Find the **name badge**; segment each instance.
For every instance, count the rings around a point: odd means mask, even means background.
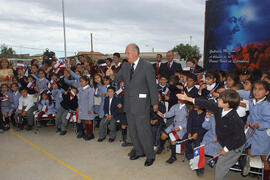
[[[139,94],[139,98],[146,98],[147,96],[147,94]]]

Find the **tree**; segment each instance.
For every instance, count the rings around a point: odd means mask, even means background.
[[[177,52],[180,56],[180,57],[186,61],[188,59],[195,58],[199,60],[202,56],[200,53],[199,47],[195,45],[196,46],[192,46],[188,44],[185,45],[181,43],[181,44],[175,46],[172,50],[173,52]]]
[[[11,58],[16,56],[16,52],[10,47],[9,47],[4,44],[2,44],[0,48],[1,48],[0,58],[1,57]]]

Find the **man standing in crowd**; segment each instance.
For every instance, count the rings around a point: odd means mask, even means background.
[[[162,65],[160,70],[160,74],[167,75],[165,76],[170,77],[172,75],[174,75],[175,71],[179,69],[182,70],[182,68],[181,64],[177,63],[173,61],[174,57],[174,53],[172,51],[168,51],[166,55],[167,61],[169,61],[163,64]]]
[[[162,64],[161,62],[162,60],[162,55],[161,54],[157,54],[156,57],[156,63],[153,64],[153,66],[155,70],[156,78],[158,78],[158,76],[160,73],[160,68]]]
[[[114,74],[113,70],[109,68],[105,75],[110,76],[116,81],[124,81],[126,89],[125,93],[124,106],[124,111],[126,112],[128,124],[130,132],[132,142],[135,150],[130,153],[130,160],[135,160],[141,157],[146,156],[145,166],[151,166],[155,159],[155,155],[153,145],[151,127],[149,122],[150,120],[150,109],[152,104],[154,112],[158,111],[158,94],[156,86],[154,69],[151,64],[145,61],[139,57],[139,47],[135,44],[129,44],[126,48],[125,53],[129,63],[125,63],[117,74]]]

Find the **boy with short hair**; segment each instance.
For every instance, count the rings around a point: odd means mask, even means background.
[[[34,104],[33,96],[29,95],[26,88],[21,88],[20,91],[21,97],[19,99],[18,112],[19,120],[18,125],[19,123],[19,127],[23,127],[23,118],[26,118],[27,122],[27,126],[26,130],[31,130],[32,128],[34,117],[33,112],[37,109],[35,105]]]
[[[190,97],[194,98],[198,96],[198,90],[195,85],[197,84],[197,76],[195,74],[189,73],[187,76],[187,85],[188,86],[184,87],[184,92]]]
[[[177,97],[182,100],[185,100],[191,102],[196,105],[209,110],[213,112],[215,117],[216,125],[216,130],[217,140],[219,144],[217,150],[220,151],[220,156],[217,162],[215,170],[215,180],[220,180],[225,179],[227,174],[229,171],[230,167],[234,165],[237,161],[242,153],[246,140],[244,132],[244,126],[243,122],[236,111],[236,109],[240,103],[240,97],[238,93],[233,90],[228,89],[220,93],[217,104],[211,101],[205,99],[195,98],[196,99],[189,97],[185,94],[178,94]]]
[[[101,120],[99,130],[99,137],[98,142],[102,142],[106,137],[107,133],[107,127],[109,123],[110,136],[109,141],[109,142],[113,142],[115,140],[116,132],[116,121],[119,116],[121,113],[120,109],[122,108],[122,104],[120,104],[118,97],[114,96],[115,92],[115,88],[113,87],[108,87],[107,90],[108,95],[109,96],[105,97],[104,103],[104,107],[103,105],[105,117]]]

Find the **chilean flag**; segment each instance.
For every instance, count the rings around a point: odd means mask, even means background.
[[[17,63],[17,68],[19,68],[25,70],[27,69],[25,68],[27,68],[25,64],[21,63]]]
[[[184,150],[185,144],[185,142],[180,143],[176,142],[176,153],[182,155],[184,155],[185,149]]]
[[[116,95],[119,97],[123,95],[125,91],[125,89],[126,88],[122,87],[116,91]]]
[[[66,119],[70,121],[71,122],[77,122],[78,118],[78,113],[73,111],[72,112],[68,112],[67,117],[66,115]]]
[[[196,148],[194,148],[194,158],[190,160],[191,169],[193,170],[197,169],[204,168],[204,155],[205,157],[204,150],[204,145],[202,145]]]
[[[31,88],[30,89],[34,88],[35,84],[32,80],[31,83],[30,81],[27,85],[27,88]]]
[[[0,96],[0,101],[7,101],[8,100],[8,96],[4,94],[3,94],[1,98]]]
[[[51,90],[52,90],[53,86],[54,85],[56,81],[53,80],[52,79],[48,85],[48,89]]]
[[[215,164],[216,164],[219,157],[220,156],[216,156],[214,157],[208,161],[208,165],[212,168],[213,168]]]
[[[60,70],[65,68],[66,67],[66,63],[65,59],[59,59],[55,65],[54,68],[55,68],[55,72],[57,75]]]
[[[180,139],[176,131],[174,129],[170,134],[169,132],[169,136],[171,140],[171,141],[175,141],[179,139]]]
[[[75,96],[75,93],[71,90],[69,90],[70,97],[71,101]]]
[[[107,68],[107,64],[105,63],[101,63],[103,64],[99,64],[98,67],[102,69],[105,68]]]
[[[46,106],[43,106],[41,112],[47,113],[48,111],[48,106],[44,105]]]

